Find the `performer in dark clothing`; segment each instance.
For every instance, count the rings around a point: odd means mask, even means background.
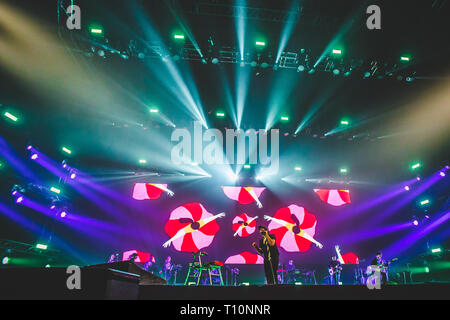
[[[295,282],[295,273],[297,269],[296,268],[293,262],[293,260],[289,260],[288,264],[286,266],[287,276],[286,283],[289,284],[294,284]]]
[[[340,281],[340,277],[342,269],[342,266],[336,256],[333,256],[331,262],[330,260],[329,266],[330,284],[335,285],[339,285]]]
[[[276,240],[275,235],[269,234],[268,229],[263,226],[259,226],[258,228],[262,238],[259,242],[259,247],[254,241],[253,245],[258,252],[264,256],[264,266],[266,278],[268,284],[278,284],[277,273],[278,266],[279,262],[279,252],[276,244]]]
[[[167,283],[168,284],[172,284],[172,277],[173,265],[171,261],[171,257],[169,256],[168,256],[165,261],[163,266],[164,278],[166,279]]]
[[[381,284],[385,284],[388,280],[389,282],[388,273],[388,267],[390,263],[391,262],[387,262],[382,259],[382,252],[377,252],[375,258],[372,260],[371,265],[371,266],[375,266],[379,268],[380,272],[381,279]]]

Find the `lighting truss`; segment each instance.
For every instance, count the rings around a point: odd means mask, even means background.
[[[270,67],[275,70],[288,69],[311,74],[319,72],[325,72],[334,76],[345,77],[355,77],[379,79],[387,78],[410,81],[414,79],[415,71],[400,64],[397,57],[392,57],[391,61],[384,61],[351,57],[349,51],[344,55],[329,53],[320,60],[319,64],[313,67],[313,62],[319,59],[307,48],[282,52],[279,61],[275,63],[275,54],[269,47],[263,52],[252,53],[248,52],[242,58],[238,46],[222,45],[213,45],[209,42],[209,49],[201,50],[201,52],[210,52],[202,57],[196,47],[188,42],[172,46],[168,50],[163,44],[133,39],[127,41],[117,41],[117,46],[114,40],[108,39],[101,39],[106,43],[97,43],[95,49],[92,43],[81,37],[75,37],[66,31],[67,38],[65,42],[74,53],[81,53],[88,57],[112,58],[117,57],[125,61],[136,59],[142,60],[153,59],[171,59],[175,61],[190,61],[204,63],[214,60],[214,64],[221,63],[227,63],[249,65],[255,68],[266,68]],[[99,55],[93,54],[98,50],[105,54]],[[60,29],[62,37],[65,29]],[[120,48],[120,44],[126,43],[124,47]],[[85,47],[84,51],[79,49]]]
[[[244,6],[233,5],[233,3],[228,3],[224,1],[206,0],[195,1],[194,9],[190,11],[193,14],[209,16],[219,16],[237,18],[250,19],[262,21],[279,22],[293,22],[298,21],[302,11],[302,7],[298,7],[292,10],[281,10]]]

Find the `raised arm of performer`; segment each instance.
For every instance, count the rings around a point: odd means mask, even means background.
[[[341,254],[339,245],[336,245],[335,248],[337,255],[338,260],[342,265],[346,263],[345,262]]]

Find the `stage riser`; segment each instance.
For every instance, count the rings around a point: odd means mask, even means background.
[[[21,268],[17,269],[0,269],[0,299],[107,299],[105,300],[125,299],[125,300],[138,298],[139,286],[139,277],[135,275],[124,275],[112,270],[103,269],[81,269],[81,290],[69,290],[66,283],[69,276],[66,272],[66,268],[54,268],[50,269],[34,268]]]

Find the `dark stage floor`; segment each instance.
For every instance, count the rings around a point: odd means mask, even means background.
[[[366,286],[352,285],[335,286],[325,285],[303,285],[299,286],[291,285],[264,286],[218,287],[169,286],[141,286],[139,292],[139,299],[159,299],[164,300],[168,299],[181,300],[287,300],[330,299],[367,299],[371,300],[376,299],[450,299],[450,283],[424,283],[422,284],[396,285],[388,285],[383,287],[379,290],[369,290]]]
[[[435,282],[404,285],[387,285],[378,290],[369,290],[366,286],[348,285],[339,286],[319,285],[291,285],[223,287],[215,286],[173,286],[161,284],[140,285],[140,275],[113,269],[83,268],[81,275],[81,290],[68,290],[67,283],[69,275],[65,268],[53,268],[49,269],[37,268],[14,268],[12,269],[0,269],[0,299],[113,299],[168,300],[284,300],[333,299],[450,299],[450,283],[439,283]]]

